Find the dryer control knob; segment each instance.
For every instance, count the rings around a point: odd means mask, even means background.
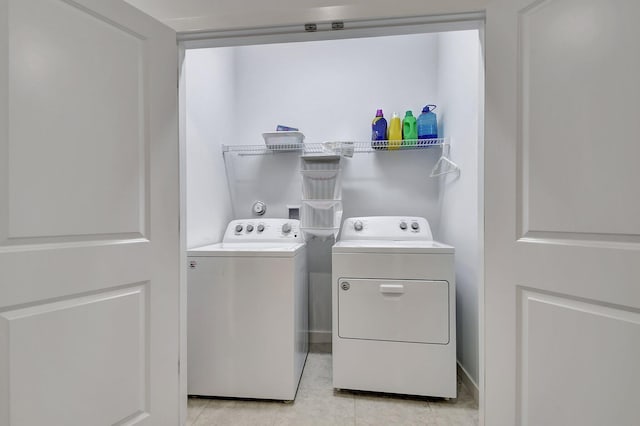
[[[240,224],[237,224],[235,228],[235,232],[238,233],[242,232],[243,228],[244,227]]]
[[[362,221],[358,220],[359,221],[355,221],[354,225],[354,229],[357,231],[361,231],[363,229],[363,225]]]
[[[282,232],[285,234],[287,234],[291,232],[291,224],[287,223],[284,223],[282,227]]]
[[[252,232],[254,228],[254,226],[250,224],[248,225],[247,225],[246,229],[248,233]]]
[[[418,230],[419,229],[419,225],[418,222],[414,222],[411,224],[411,228],[414,230]]]
[[[401,221],[399,227],[400,225],[400,229],[405,230],[407,229],[407,223],[403,221]]]
[[[263,232],[265,228],[263,224],[259,224],[257,227],[257,232],[261,233],[262,232]]]

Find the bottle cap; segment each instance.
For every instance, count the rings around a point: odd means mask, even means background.
[[[405,116],[406,117],[412,117],[413,115],[411,110],[407,110],[409,111],[406,111]]]
[[[383,110],[381,109],[377,109],[376,116],[377,117],[383,117]]]
[[[424,108],[422,110],[423,113],[427,113],[435,109],[436,107],[436,105],[429,104],[429,105],[424,106]]]

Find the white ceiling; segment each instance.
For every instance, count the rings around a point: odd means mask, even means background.
[[[178,32],[263,27],[294,24],[303,24],[309,22],[325,22],[335,20],[349,20],[417,16],[482,11],[490,0],[272,0],[124,0],[134,6],[168,25]]]

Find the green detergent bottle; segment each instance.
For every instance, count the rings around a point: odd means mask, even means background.
[[[407,146],[416,144],[417,136],[417,122],[416,117],[414,117],[411,110],[407,110],[405,116],[402,122],[403,126],[403,145]]]

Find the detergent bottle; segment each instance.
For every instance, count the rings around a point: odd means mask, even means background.
[[[400,117],[394,112],[392,116],[391,121],[389,126],[388,139],[389,140],[388,145],[388,150],[398,150],[402,143],[402,123]]]
[[[426,105],[423,109],[420,115],[417,120],[417,133],[419,139],[434,139],[438,138],[438,134],[437,119],[436,114],[432,112],[436,107],[436,105]]]
[[[406,111],[404,119],[402,120],[403,128],[403,145],[415,145],[417,137],[417,120],[413,115],[411,110]]]
[[[383,149],[386,144],[383,142],[375,142],[378,141],[383,141],[387,139],[387,122],[383,115],[382,109],[378,109],[372,123],[372,131],[371,144],[372,148],[377,149]]]

